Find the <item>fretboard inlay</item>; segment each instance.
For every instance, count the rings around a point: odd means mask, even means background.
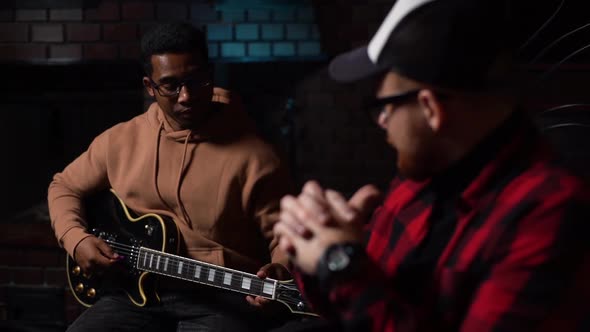
[[[244,277],[242,281],[242,288],[247,289],[249,290],[250,288],[251,283],[251,279],[249,278]]]
[[[208,280],[212,282],[213,281],[215,280],[215,272],[217,272],[213,269],[210,269],[209,272],[208,276]]]
[[[183,262],[181,262],[183,261],[179,262],[177,273],[178,274],[182,274]]]
[[[232,274],[230,273],[225,272],[224,275],[224,277],[223,284],[227,285],[231,285],[231,280]]]
[[[276,280],[268,279],[263,280],[252,274],[238,271],[219,266],[161,252],[152,249],[140,248],[137,264],[138,269],[209,285],[215,287],[224,288],[256,296],[262,296],[268,298],[274,299],[277,285]]]

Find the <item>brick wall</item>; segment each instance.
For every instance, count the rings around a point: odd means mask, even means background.
[[[209,40],[210,55],[214,60],[235,61],[259,61],[295,57],[299,59],[322,57],[320,35],[311,3],[303,1],[296,5],[280,5],[255,8],[237,5],[219,6],[212,2],[196,1],[158,1],[98,0],[98,7],[82,8],[70,8],[0,9],[0,61],[30,61],[43,62],[97,60],[137,59],[139,53],[139,38],[144,31],[156,22],[185,21],[205,29]]]
[[[295,123],[297,145],[296,150],[296,175],[299,186],[309,179],[318,180],[322,185],[339,190],[349,195],[364,184],[373,183],[384,189],[395,170],[393,152],[385,142],[383,131],[369,121],[361,109],[362,98],[372,94],[374,85],[363,82],[359,84],[339,84],[330,79],[326,66],[307,74],[305,78],[298,82],[294,90],[294,98],[297,109]],[[322,46],[326,53],[331,56],[367,43],[391,7],[392,1],[379,0],[367,1],[315,1],[314,6],[321,35]]]
[[[0,329],[12,326],[3,324],[3,320],[42,324],[50,328],[59,328],[79,315],[83,309],[65,286],[67,282],[65,268],[65,255],[63,250],[57,246],[55,239],[51,235],[52,231],[48,220],[38,220],[29,220],[23,224],[0,224],[0,289]]]
[[[394,173],[394,154],[390,147],[386,145],[384,132],[370,121],[361,110],[362,97],[372,94],[372,85],[364,84],[343,85],[333,82],[325,68],[310,76],[298,84],[295,96],[295,102],[298,108],[295,124],[297,139],[297,178],[299,186],[309,179],[316,179],[323,185],[343,192],[348,196],[362,185],[372,183],[384,189]]]
[[[327,59],[316,58],[307,65],[293,59],[288,61],[277,61],[273,64],[235,64],[225,65],[227,81],[222,84],[243,96],[248,110],[256,119],[271,141],[278,143],[289,159],[298,188],[307,180],[315,179],[327,186],[351,194],[360,186],[367,183],[374,183],[384,188],[394,172],[394,155],[384,140],[383,132],[371,123],[360,110],[362,97],[373,93],[371,84],[339,84],[330,79],[327,70]],[[362,2],[338,1],[313,1],[313,11],[322,47],[327,56],[332,56],[366,42],[375,31],[391,5],[391,1],[371,0]],[[285,103],[294,102],[291,113],[285,112]],[[289,140],[295,142],[289,146]],[[287,17],[294,17],[292,12]]]
[[[43,332],[59,328],[75,318],[83,309],[73,298],[67,286],[65,268],[65,252],[58,246],[49,222],[46,203],[47,187],[54,173],[60,170],[87,147],[91,140],[102,131],[117,122],[124,121],[142,112],[141,71],[130,63],[106,63],[55,65],[35,65],[18,63],[3,67],[4,80],[0,84],[0,107],[3,111],[3,119],[0,123],[0,139],[3,143],[2,148],[7,156],[14,156],[11,161],[1,164],[2,174],[11,174],[3,180],[10,193],[0,204],[5,213],[0,221],[0,331],[12,330],[2,318],[22,324],[44,324]],[[24,126],[15,124],[26,124],[27,134],[14,141]],[[109,80],[103,79],[109,70]]]

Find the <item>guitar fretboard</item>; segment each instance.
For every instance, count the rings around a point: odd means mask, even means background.
[[[177,278],[235,291],[251,295],[260,296],[271,299],[275,299],[275,293],[277,281],[273,279],[261,279],[255,275],[211,264],[142,247],[139,251],[137,266],[138,269]]]

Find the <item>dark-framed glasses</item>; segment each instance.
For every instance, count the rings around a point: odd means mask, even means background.
[[[363,105],[364,110],[370,119],[370,120],[377,124],[380,116],[385,109],[385,106],[391,104],[397,106],[407,103],[416,99],[421,89],[417,89],[415,90],[411,90],[403,93],[385,97],[370,97],[364,100]]]
[[[152,86],[161,96],[166,97],[175,97],[179,95],[182,88],[184,86],[192,91],[196,91],[208,87],[212,85],[212,80],[202,80],[191,78],[176,82],[173,83],[171,82],[162,83],[158,84],[150,78],[149,78]]]

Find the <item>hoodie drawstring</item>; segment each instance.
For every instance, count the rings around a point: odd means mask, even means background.
[[[189,138],[190,138],[191,132],[189,131],[186,136],[184,142],[184,149],[182,158],[178,175],[177,185],[176,192],[176,197],[177,203],[183,215],[186,224],[191,228],[190,218],[185,208],[180,199],[180,190],[182,177],[184,170],[184,165],[186,157]]]
[[[162,120],[160,124],[156,137],[156,147],[154,163],[154,182],[155,190],[161,202],[171,211],[173,211],[173,210],[166,202],[162,197],[160,192],[159,189],[157,181],[158,176],[159,164],[159,152],[160,142],[161,132],[164,125]]]

